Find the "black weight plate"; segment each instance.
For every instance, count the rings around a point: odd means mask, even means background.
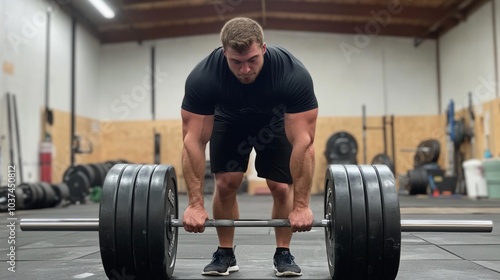
[[[348,185],[348,178],[347,173],[343,165],[331,165],[326,169],[325,184],[325,202],[324,209],[325,219],[330,220],[330,226],[325,228],[325,232],[326,250],[329,269],[332,279],[349,279],[352,270],[351,247],[352,232],[351,225],[351,214],[350,195]]]
[[[382,272],[382,279],[387,280],[392,280],[396,279],[399,267],[401,248],[401,222],[400,209],[397,192],[395,186],[394,176],[387,166],[375,165],[374,167],[377,173],[379,179],[380,191],[382,201],[384,240],[384,246]]]
[[[109,171],[114,165],[119,164],[121,163],[118,161],[107,161],[103,164],[105,164],[108,170],[109,173]]]
[[[40,182],[38,184],[43,192],[43,198],[42,202],[41,207],[45,208],[52,207],[56,204],[56,195],[50,184],[49,184],[45,182]]]
[[[418,167],[425,164],[430,163],[434,163],[438,161],[440,153],[440,144],[438,140],[434,139],[429,139],[422,141],[417,147],[417,151],[414,157],[414,167]]]
[[[383,215],[382,205],[379,182],[377,174],[375,170],[372,166],[363,165],[359,167],[363,178],[365,190],[365,199],[366,205],[368,237],[367,241],[368,245],[368,259],[367,279],[381,279],[383,251],[384,248]]]
[[[133,226],[132,233],[132,245],[136,271],[137,275],[142,279],[151,279],[148,251],[148,216],[149,194],[150,183],[153,172],[156,166],[154,165],[144,165],[139,172],[136,179],[134,194],[133,216],[132,221]]]
[[[458,147],[464,142],[465,138],[465,133],[466,128],[465,127],[465,123],[464,119],[460,119],[460,120],[455,121],[453,126],[454,134],[454,139],[452,139],[456,147]]]
[[[70,174],[68,180],[68,181],[64,182],[68,185],[70,192],[70,199],[72,203],[80,202],[84,203],[90,187],[90,182],[87,176],[83,172],[79,171],[75,171]]]
[[[41,204],[43,200],[43,193],[40,187],[37,183],[31,183],[30,186],[31,190],[32,188],[32,193],[36,194],[33,196],[37,199],[34,202],[33,210],[41,207]]]
[[[116,235],[121,233],[116,233],[115,221],[118,187],[123,172],[127,165],[125,164],[119,164],[121,165],[116,165],[109,171],[104,183],[103,188],[99,211],[99,241],[100,251],[103,267],[108,278],[113,280],[118,275],[122,275],[121,269],[117,267],[116,260]]]
[[[325,153],[328,163],[333,164],[355,164],[357,160],[357,143],[354,137],[350,134],[344,131],[343,131],[332,134],[327,141]]]
[[[131,164],[125,168],[121,176],[118,188],[116,203],[115,225],[116,235],[116,263],[118,268],[127,275],[136,275],[134,260],[131,256],[133,256],[132,245],[132,235],[133,227],[132,218],[134,202],[133,198],[135,182],[137,175],[142,166],[137,164]]]
[[[174,270],[176,258],[178,234],[178,228],[170,226],[171,217],[178,218],[177,181],[175,171],[173,167],[168,165],[159,165],[153,173],[150,186],[148,216],[148,250],[152,279],[170,279]]]
[[[409,171],[408,172],[408,173],[409,195],[426,194],[427,192],[427,187],[429,183],[429,180],[427,176],[427,171],[421,166]]]
[[[108,171],[109,171],[108,167],[104,164],[97,164],[97,166],[100,170],[102,175],[102,180],[99,185],[102,186],[103,184]]]
[[[92,170],[94,174],[93,179],[92,183],[91,181],[91,186],[94,187],[98,186],[101,187],[105,177],[105,175],[101,168],[96,164],[89,164],[86,166],[89,166]]]
[[[347,165],[345,166],[348,176],[348,184],[350,191],[352,234],[351,246],[352,250],[352,273],[348,279],[358,279],[362,280],[366,279],[367,267],[367,233],[366,208],[363,179],[357,165]]]
[[[1,187],[0,188],[0,212],[6,212],[8,209],[8,203],[9,195],[8,197],[9,192],[7,187],[5,186]]]
[[[381,153],[382,154],[377,154],[372,160],[371,164],[374,165],[385,165],[389,167],[391,169],[389,170],[394,170],[394,165],[390,158],[387,154]]]
[[[24,199],[23,209],[32,209],[35,207],[37,198],[37,194],[31,186],[31,184],[27,183],[23,183],[18,186],[18,188],[22,190]]]
[[[61,183],[57,184],[53,184],[52,186],[56,194],[56,198],[57,204],[61,203],[63,201],[70,200],[70,191],[68,185],[65,183]]]
[[[16,209],[19,210],[24,208],[24,195],[23,190],[18,187],[15,188],[16,202]]]
[[[103,163],[99,163],[98,166],[100,166],[105,172],[106,175],[107,173],[110,169],[110,165],[104,162]]]
[[[30,184],[33,193],[36,193],[36,200],[34,205],[34,209],[42,208],[43,206],[44,199],[44,195],[43,191],[41,187],[38,183],[34,183]]]
[[[87,178],[89,181],[88,189],[85,191],[88,193],[90,192],[90,188],[94,187],[96,175],[94,171],[90,166],[85,164],[83,164],[75,166],[75,172],[81,171]]]
[[[82,165],[71,166],[66,170],[63,176],[63,182],[68,183],[70,179],[71,176],[75,173],[79,171],[86,177],[89,182],[88,187],[89,188],[85,190],[85,193],[89,193],[90,188],[93,187],[94,181],[96,176],[94,171],[91,167],[87,165],[81,164]]]
[[[63,175],[62,181],[65,182],[69,181],[69,177],[75,170],[74,166],[69,166],[66,170]]]

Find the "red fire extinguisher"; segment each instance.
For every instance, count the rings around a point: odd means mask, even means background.
[[[42,142],[40,146],[40,178],[41,182],[53,183],[52,182],[52,156],[53,146],[52,142]]]

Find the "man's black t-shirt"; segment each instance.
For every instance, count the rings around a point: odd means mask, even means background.
[[[318,107],[317,101],[314,92],[312,79],[303,64],[288,51],[280,47],[268,46],[264,58],[263,69],[252,84],[242,84],[229,69],[221,47],[217,48],[194,68],[188,77],[185,86],[185,94],[181,108],[193,113],[204,115],[215,115],[215,120],[230,124],[242,124],[257,125],[283,122],[284,113],[295,113],[307,111]]]

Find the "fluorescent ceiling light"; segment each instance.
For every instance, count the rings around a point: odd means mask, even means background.
[[[102,0],[87,0],[106,18],[112,18],[116,15],[115,14],[111,8]]]

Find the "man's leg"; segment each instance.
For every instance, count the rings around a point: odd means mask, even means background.
[[[302,275],[300,267],[295,263],[294,258],[289,249],[292,236],[293,233],[289,227],[275,227],[276,251],[273,258],[273,263],[276,276],[298,276]],[[267,179],[267,184],[271,191],[273,198],[272,219],[287,219],[289,214],[293,208],[293,190],[291,186],[285,183],[281,183]]]
[[[239,210],[236,195],[237,195],[237,191],[242,181],[244,173],[242,172],[224,172],[224,173],[215,173],[215,182],[216,186],[213,198],[213,219],[239,219]],[[232,248],[233,244],[235,228],[233,227],[218,227],[216,228],[219,240],[219,246],[225,248]]]
[[[244,172],[223,172],[215,174],[216,185],[212,203],[213,203],[213,215],[214,219],[238,219],[239,215],[239,211],[236,196],[238,187],[240,186]],[[202,275],[227,275],[231,272],[239,271],[233,249],[234,228],[230,227],[220,227],[216,228],[219,240],[219,246],[217,250],[213,255],[212,260],[204,269]]]
[[[285,183],[281,183],[267,179],[266,181],[268,186],[271,191],[273,198],[272,219],[287,219],[289,214],[292,210],[293,206],[293,192],[290,185]],[[292,232],[290,228],[286,227],[276,227],[275,230],[276,243],[277,247],[285,248],[289,248],[292,236]]]
[[[242,125],[232,125],[215,120],[210,145],[210,159],[211,173],[215,174],[215,185],[212,203],[213,207],[213,218],[218,219],[237,219],[239,216],[238,204],[236,198],[237,190],[242,181],[243,175],[248,165],[248,160],[251,149],[243,151],[238,148],[248,137],[248,131]],[[216,228],[219,240],[219,247],[214,253],[211,261],[203,270],[203,275],[227,275],[231,272],[239,270],[233,250],[234,228]]]

